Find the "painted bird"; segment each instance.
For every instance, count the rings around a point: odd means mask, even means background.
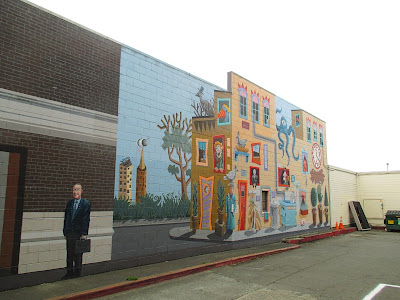
[[[228,118],[229,116],[228,113],[231,112],[231,111],[227,105],[223,104],[222,108],[217,115],[217,119],[224,118],[224,123],[229,122],[229,118],[227,120],[227,116]]]
[[[208,101],[203,99],[203,94],[204,88],[201,86],[197,94],[196,95],[200,100],[200,104],[205,113],[205,116],[213,116],[214,114],[213,106],[212,103]]]
[[[239,130],[237,136],[238,137],[236,137],[238,145],[241,147],[245,148],[246,146],[247,139],[240,139],[240,135]]]
[[[233,182],[234,178],[235,180],[237,169],[236,165],[233,170],[228,173],[224,176],[224,180],[231,180],[229,181]]]

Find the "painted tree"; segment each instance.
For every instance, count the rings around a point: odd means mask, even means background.
[[[169,160],[174,164],[168,165],[168,172],[175,176],[176,180],[181,183],[182,198],[187,199],[188,197],[187,189],[191,179],[191,171],[189,168],[192,157],[191,152],[192,124],[192,120],[182,119],[182,112],[171,115],[173,117],[164,115],[164,119],[161,120],[162,125],[157,125],[161,130],[165,130],[164,133],[162,148],[168,152]]]

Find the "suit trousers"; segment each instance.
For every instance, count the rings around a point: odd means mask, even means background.
[[[76,273],[80,274],[82,269],[82,253],[78,254],[75,253],[75,245],[76,241],[80,239],[81,235],[81,234],[73,232],[71,232],[66,234],[67,260],[66,258],[67,268],[67,272],[70,273]]]

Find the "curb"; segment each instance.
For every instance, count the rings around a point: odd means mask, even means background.
[[[335,236],[349,233],[353,232],[357,230],[356,228],[347,228],[345,229],[337,230],[330,232],[314,235],[307,236],[284,239],[283,241],[286,243],[293,244],[300,244],[310,242]]]
[[[157,275],[145,277],[135,281],[123,282],[102,287],[77,293],[56,297],[47,300],[57,300],[66,299],[70,300],[75,299],[91,299],[137,288],[168,280],[213,269],[219,267],[240,263],[267,256],[280,253],[299,248],[300,246],[296,245],[290,247],[273,250],[237,257],[232,258],[211,263],[182,269],[179,270]]]
[[[376,230],[380,230],[385,231],[386,229],[386,225],[370,225],[371,229]]]

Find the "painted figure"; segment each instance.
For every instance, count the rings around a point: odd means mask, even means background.
[[[282,157],[284,157],[286,152],[288,159],[288,166],[290,162],[290,156],[288,151],[289,141],[289,137],[292,133],[293,137],[292,152],[293,157],[297,162],[299,159],[299,155],[295,156],[294,152],[296,140],[296,136],[294,128],[293,128],[291,124],[288,129],[287,124],[286,118],[282,117],[281,119],[281,123],[280,125],[276,125],[276,127],[278,131],[278,137],[280,141],[278,145],[283,154]],[[282,134],[286,137],[286,141],[283,140],[281,136]]]
[[[234,212],[236,211],[236,198],[234,194],[233,193],[234,189],[234,185],[229,184],[229,192],[227,196],[226,197],[226,206],[227,220],[226,227],[227,231],[231,231],[232,232],[235,228]]]
[[[253,187],[254,189],[258,184],[259,183],[258,178],[257,169],[254,168],[252,171],[252,175],[251,179]]]
[[[215,166],[214,170],[217,171],[223,172],[224,168],[224,163],[223,150],[223,146],[221,142],[217,141],[214,143],[215,161]]]
[[[288,169],[284,168],[285,169],[278,168],[279,176],[279,186],[285,186],[289,187],[290,185],[290,174]]]
[[[67,255],[67,274],[62,277],[66,279],[74,277],[78,277],[81,275],[82,265],[82,253],[79,254],[75,253],[75,244],[78,239],[86,239],[88,234],[90,218],[90,203],[88,200],[81,198],[83,189],[81,184],[78,183],[73,186],[73,199],[67,203],[65,211],[63,233],[66,239]]]
[[[303,157],[303,173],[308,173],[308,164],[305,154]]]

